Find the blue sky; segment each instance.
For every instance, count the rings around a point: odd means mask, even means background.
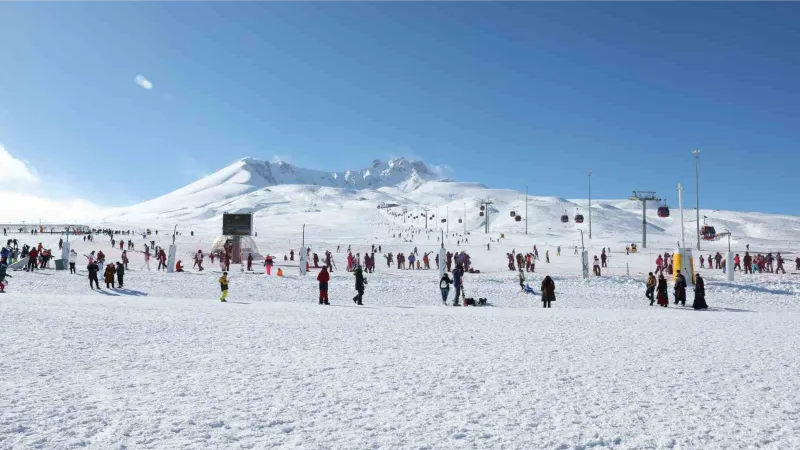
[[[593,170],[593,198],[622,198],[635,189],[653,189],[676,206],[675,184],[684,182],[694,206],[694,148],[701,149],[701,205],[715,208],[800,214],[796,183],[800,162],[800,4],[791,3],[178,3],[0,3],[0,142],[14,157],[31,163],[52,194],[82,197],[101,204],[124,205],[164,194],[247,155],[271,160],[276,155],[302,167],[336,170],[366,167],[373,159],[404,155],[449,168],[452,178],[521,190],[529,184],[531,194],[586,197],[586,169]],[[149,91],[133,82],[139,73],[153,83]]]

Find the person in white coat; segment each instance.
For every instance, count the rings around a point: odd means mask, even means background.
[[[75,250],[73,249],[74,250],[70,250],[68,257],[69,269],[71,274],[75,274],[76,272],[75,266],[77,259],[77,254]]]

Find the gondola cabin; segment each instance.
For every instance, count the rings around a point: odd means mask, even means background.
[[[484,212],[482,211],[478,214],[482,217],[484,216]]]
[[[716,232],[714,227],[713,226],[703,225],[701,229],[701,233],[703,238],[706,239],[714,239],[716,235]]]
[[[658,217],[662,218],[666,218],[670,216],[670,211],[668,207],[666,206],[662,206],[657,209]]]
[[[462,219],[458,219],[458,223],[462,223]]]
[[[484,211],[485,210],[485,206],[481,205],[483,206],[480,206],[480,211]]]
[[[517,222],[521,222],[521,216],[517,215],[515,217],[515,221]]]
[[[574,217],[574,221],[577,223],[583,223],[584,221],[584,216],[580,214],[578,214]]]
[[[516,215],[515,211],[511,211],[510,213],[510,217],[514,218]]]
[[[447,220],[443,218],[442,220],[441,218],[441,223],[445,223],[446,221]]]
[[[567,223],[569,222],[569,218],[568,215],[564,214],[566,215],[562,215],[560,220],[561,220],[562,223]]]

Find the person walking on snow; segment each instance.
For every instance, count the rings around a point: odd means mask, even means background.
[[[0,293],[4,293],[5,283],[5,279],[6,277],[11,278],[12,276],[7,274],[7,265],[5,262],[1,262],[3,263],[0,263]]]
[[[652,272],[650,272],[647,279],[646,288],[647,286],[646,292],[646,296],[650,301],[650,306],[652,306],[655,301],[654,292],[657,285],[657,281],[655,277]]]
[[[330,276],[326,266],[323,266],[320,271],[317,277],[317,280],[319,284],[319,305],[329,305],[328,294],[328,285],[330,278]]]
[[[687,285],[686,280],[683,274],[679,272],[676,277],[674,288],[674,292],[675,298],[674,303],[677,304],[680,302],[683,307],[686,303],[686,289]]]
[[[541,286],[542,296],[543,308],[551,308],[551,302],[556,300],[555,293],[555,286],[554,282],[549,275],[544,278]]]
[[[777,267],[775,271],[776,275],[779,271],[780,272],[784,274],[786,273],[784,267],[784,260],[779,251],[776,256],[776,259]]]
[[[264,264],[266,273],[266,275],[271,275],[271,270],[273,266],[274,262],[273,258],[271,255],[267,255],[265,258]]]
[[[550,263],[549,252],[549,250],[546,250],[545,257],[546,255],[546,263]]]
[[[703,255],[701,255],[699,256],[700,268],[704,268],[704,263],[705,259],[704,259]]]
[[[247,271],[252,271],[252,264],[253,258],[251,253],[248,253],[247,262]]]
[[[442,297],[443,302],[446,306],[447,300],[449,293],[449,286],[453,283],[446,272],[445,272],[443,276],[440,280],[440,290]]]
[[[227,271],[225,271],[219,279],[220,288],[222,293],[220,299],[221,302],[226,302],[226,300],[228,293],[228,287],[229,283],[227,275]]]
[[[519,278],[519,284],[522,292],[523,291],[524,291],[525,278],[523,269],[521,268],[520,267],[518,276]]]
[[[607,257],[605,249],[603,249],[601,253],[601,267],[606,268],[607,266]]]

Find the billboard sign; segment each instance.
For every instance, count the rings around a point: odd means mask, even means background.
[[[248,236],[252,235],[253,215],[251,214],[233,214],[223,213],[223,225],[222,234],[230,236]]]

